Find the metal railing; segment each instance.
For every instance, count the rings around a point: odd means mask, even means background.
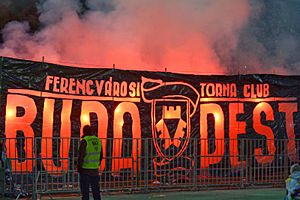
[[[100,172],[101,176],[100,183],[102,191],[138,191],[145,192],[153,190],[163,190],[173,188],[193,190],[215,188],[243,188],[259,186],[283,186],[285,179],[288,175],[289,166],[297,161],[299,141],[295,140],[295,151],[288,153],[288,146],[291,141],[284,139],[269,141],[265,139],[243,139],[233,140],[227,139],[219,140],[211,139],[202,141],[198,138],[180,139],[143,138],[145,139],[103,139],[104,157]],[[80,191],[79,184],[79,176],[76,170],[77,155],[80,139],[76,138],[69,139],[55,138],[7,138],[1,140],[3,153],[7,158],[3,158],[5,173],[1,174],[0,180],[2,187],[2,194],[18,193],[41,194],[68,193],[75,193]],[[273,153],[268,144],[274,144],[275,149]]]

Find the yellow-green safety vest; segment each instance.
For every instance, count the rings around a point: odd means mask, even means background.
[[[86,148],[86,152],[84,157],[83,162],[82,168],[87,169],[98,169],[98,168],[100,164],[100,158],[102,146],[102,142],[101,141],[98,137],[94,136],[85,136],[83,139],[85,140],[87,144]]]

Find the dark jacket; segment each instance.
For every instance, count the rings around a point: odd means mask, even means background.
[[[83,164],[84,157],[86,153],[87,142],[86,141],[82,139],[80,143],[78,154],[78,158],[77,169],[79,173],[82,173],[92,175],[98,175],[99,171],[98,169],[86,169],[82,168]],[[100,161],[100,165],[103,158],[103,151],[101,148]]]

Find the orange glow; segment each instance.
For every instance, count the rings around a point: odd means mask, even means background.
[[[115,115],[118,114],[120,114],[121,110],[122,111],[120,107],[121,106],[119,106],[115,108]]]
[[[297,101],[297,98],[293,97],[269,97],[267,98],[202,98],[201,97],[200,102],[267,102],[286,101]]]
[[[55,99],[45,99],[44,104],[44,108],[42,140],[41,153],[42,161],[44,166],[48,173],[52,175],[61,175],[62,172],[66,173],[68,170],[68,157],[70,145],[71,129],[71,124],[70,120],[72,105],[72,100],[63,100],[63,103],[61,115],[61,119],[62,125],[61,123],[60,144],[60,166],[56,166],[53,161],[52,147],[53,145],[53,127],[54,111]]]
[[[41,16],[61,16],[57,20],[49,19],[57,17],[44,17],[40,19],[43,26],[32,35],[23,30],[21,25],[17,23],[12,24],[6,29],[3,46],[0,50],[0,56],[21,57],[40,61],[43,55],[47,61],[62,64],[71,63],[85,67],[111,66],[112,61],[125,69],[156,70],[165,70],[161,67],[151,67],[155,66],[170,66],[168,70],[174,72],[181,72],[198,73],[205,72],[210,74],[221,73],[228,71],[221,63],[220,55],[216,52],[215,47],[222,47],[222,58],[227,58],[237,46],[240,31],[248,21],[252,8],[248,0],[212,1],[171,1],[146,1],[123,1],[117,0],[113,12],[102,13],[97,9],[92,9],[77,16],[77,3],[64,3],[67,1],[55,1],[60,3],[51,4],[51,9],[41,9]],[[41,1],[42,8],[48,7],[48,1]],[[20,40],[22,40],[22,52],[18,49]],[[210,66],[208,67],[197,67],[199,66]]]
[[[285,113],[286,123],[286,132],[289,140],[288,141],[288,153],[289,157],[292,162],[298,162],[299,160],[299,158],[295,142],[295,136],[294,125],[295,127],[294,120],[294,113],[298,112],[298,110],[297,103],[279,103],[279,107],[278,108],[279,112],[281,112]]]
[[[272,163],[276,149],[276,148],[274,144],[274,134],[271,128],[271,127],[261,124],[261,113],[264,112],[266,116],[266,120],[270,121],[272,120],[273,122],[274,118],[274,115],[272,107],[267,103],[259,103],[255,108],[253,112],[253,127],[256,132],[266,137],[267,147],[268,151],[268,155],[263,155],[262,148],[256,148],[255,151],[255,157],[258,163],[267,164]]]
[[[138,138],[141,138],[141,134],[140,119],[139,111],[136,105],[132,103],[128,102],[124,102],[119,104],[115,111],[114,120],[114,131],[113,150],[113,154],[112,171],[116,174],[122,169],[126,168],[130,168],[134,167],[134,173],[135,173],[140,169],[140,165],[136,165],[132,166],[133,165],[132,160],[133,159],[135,163],[139,163],[139,159],[138,158],[141,152],[141,140]],[[131,157],[127,158],[123,158],[122,156],[122,152],[123,134],[122,128],[124,121],[123,117],[126,112],[130,113],[132,118],[132,133],[133,143],[131,153]]]
[[[233,168],[238,167],[245,166],[247,162],[243,161],[239,161],[239,157],[238,140],[238,135],[242,134],[246,134],[246,122],[244,121],[238,121],[237,118],[238,114],[243,114],[244,112],[244,104],[240,103],[232,103],[230,104],[229,105],[229,128],[230,146],[229,144],[230,152],[230,162]]]
[[[64,94],[60,94],[48,92],[44,92],[35,90],[25,89],[8,89],[8,92],[14,94],[19,94],[30,95],[40,97],[50,98],[69,99],[87,100],[92,101],[119,101],[124,102],[122,101],[135,102],[140,102],[140,98],[136,98],[120,97],[113,97],[93,96],[88,96],[76,95]]]
[[[16,111],[15,111],[11,108],[7,108],[6,111],[6,118],[10,118],[15,117],[16,113]]]
[[[7,140],[6,144],[7,152],[7,157],[12,159],[12,171],[23,172],[32,171],[33,163],[32,158],[34,157],[33,146],[34,131],[31,125],[35,119],[37,113],[37,109],[34,100],[28,97],[20,95],[8,94],[7,99],[6,112],[8,115],[5,122],[5,131]],[[16,144],[15,139],[19,130],[23,131],[25,138],[24,150],[26,154],[26,161],[21,161],[23,162],[18,161],[18,157]],[[21,107],[25,110],[25,114],[23,116],[17,117],[16,113],[17,107]]]
[[[85,114],[83,116],[82,114],[81,121],[85,123],[86,123],[90,122],[90,118],[89,115]]]
[[[49,101],[48,103],[47,99],[45,99],[44,104],[44,111],[47,110],[48,112],[49,106]]]
[[[214,164],[219,162],[221,161],[224,154],[224,115],[221,107],[217,104],[201,104],[200,107],[201,114],[200,117],[200,131],[201,159],[201,168],[208,168],[210,164]],[[207,118],[208,114],[213,114],[216,119],[216,115],[219,115],[218,120],[215,120],[215,150],[213,153],[209,153],[208,136],[208,122]]]
[[[218,123],[222,118],[220,113],[215,113],[214,116],[216,123]]]
[[[269,104],[262,102],[263,103],[258,103],[255,108],[255,109],[264,110],[264,109],[269,110]]]

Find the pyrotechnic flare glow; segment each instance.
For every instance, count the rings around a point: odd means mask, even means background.
[[[220,0],[216,1],[206,0],[165,1],[155,0],[117,0],[109,1],[104,9],[105,2],[97,0],[87,0],[85,6],[89,8],[84,13],[81,2],[77,0],[42,0],[38,4],[41,29],[32,34],[27,22],[10,22],[3,30],[4,42],[0,51],[0,55],[21,58],[40,60],[44,55],[45,61],[66,64],[90,63],[99,64],[92,67],[111,67],[114,62],[119,68],[163,71],[167,67],[167,71],[178,72],[201,73],[217,73],[222,74],[226,72],[219,59],[214,47],[222,45],[224,49],[222,55],[229,55],[236,47],[240,30],[246,23],[249,16],[250,6],[248,0]],[[92,66],[87,64],[81,64],[83,68]]]

